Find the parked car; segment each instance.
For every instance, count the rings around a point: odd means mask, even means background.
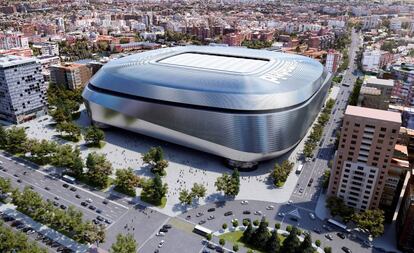
[[[352,253],[352,251],[348,248],[344,246],[341,248],[344,252],[348,253]]]
[[[206,211],[209,212],[214,212],[215,210],[215,208],[210,208]]]
[[[202,225],[207,222],[206,221],[206,220],[202,220],[197,224]]]
[[[266,210],[274,210],[274,206],[272,205],[270,205],[266,207]]]
[[[76,194],[75,197],[79,199],[82,197],[78,194]]]
[[[69,185],[65,183],[62,185],[64,188],[68,188],[69,186]]]
[[[228,211],[224,213],[224,216],[228,216],[233,215],[233,212],[232,211]]]
[[[248,201],[246,200],[242,200],[241,203],[243,205],[247,205],[248,203]]]
[[[173,226],[169,224],[165,224],[164,226],[163,224],[163,228],[167,229],[171,229],[172,227]]]
[[[338,232],[337,235],[339,237],[342,239],[345,239],[346,238],[345,234],[344,234],[340,232]]]
[[[91,205],[88,207],[90,210],[95,210],[97,208],[95,206]]]
[[[213,215],[211,215],[206,219],[211,220],[215,219],[215,216]]]
[[[86,202],[81,202],[81,205],[85,207],[88,205]]]
[[[262,212],[260,211],[255,211],[254,214],[257,215],[262,215]]]
[[[325,234],[325,237],[329,240],[333,240],[333,239],[332,235],[328,234]]]
[[[251,214],[251,211],[247,210],[246,210],[242,212],[244,213],[243,214],[247,215]]]

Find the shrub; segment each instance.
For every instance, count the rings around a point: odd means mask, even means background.
[[[332,248],[330,247],[325,247],[324,250],[325,253],[332,253]]]
[[[254,220],[253,223],[254,226],[258,226],[259,225],[259,221],[258,220]]]
[[[222,237],[219,241],[219,243],[222,247],[223,246],[225,245],[225,241]]]
[[[320,240],[316,240],[315,243],[316,246],[320,247],[321,243],[321,241]]]
[[[222,227],[224,230],[227,229],[227,224],[225,223],[223,223]]]
[[[288,232],[291,232],[292,228],[291,224],[290,226],[289,224],[286,228],[287,233]]]
[[[212,234],[207,234],[206,239],[209,241],[211,241],[212,237]]]
[[[239,249],[239,248],[238,244],[234,244],[233,247],[233,251],[237,252]]]
[[[243,222],[243,226],[248,226],[249,222],[248,220],[244,219]]]
[[[239,225],[237,220],[234,220],[232,223],[233,227],[237,227]]]
[[[280,229],[281,225],[280,223],[276,223],[275,225],[275,229]]]

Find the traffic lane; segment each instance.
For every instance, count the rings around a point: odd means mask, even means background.
[[[111,202],[106,205],[102,203],[104,199],[77,187],[75,192],[70,190],[71,185],[67,188],[62,187],[64,183],[63,181],[51,178],[41,173],[37,170],[32,169],[12,160],[2,159],[0,158],[3,162],[3,167],[9,170],[7,172],[1,171],[4,173],[8,174],[9,178],[18,179],[13,175],[18,175],[21,180],[27,185],[31,185],[42,195],[48,195],[44,198],[54,199],[57,195],[61,200],[62,204],[70,204],[75,206],[86,214],[89,214],[89,218],[93,217],[94,219],[98,214],[88,208],[83,207],[80,203],[88,199],[92,200],[92,204],[98,209],[102,210],[102,214],[99,214],[107,219],[114,221],[128,209],[126,208],[121,208],[117,205]],[[76,198],[75,195],[80,195],[81,199]],[[48,186],[49,190],[44,189]],[[14,182],[17,183],[20,187],[20,183]]]
[[[203,238],[197,234],[191,233],[173,227],[166,232],[164,236],[154,236],[148,241],[140,248],[139,252],[146,253],[154,253],[155,250],[158,249],[160,253],[169,253],[173,252],[188,253],[195,253],[200,252],[203,247],[202,240]],[[161,241],[165,241],[160,248],[159,246]]]
[[[169,219],[169,216],[152,210],[140,205],[136,205],[130,208],[127,212],[120,216],[118,220],[107,228],[106,239],[104,243],[99,246],[105,249],[109,249],[114,242],[116,242],[116,236],[119,234],[132,234],[139,246],[143,246],[148,239],[157,232],[157,229]]]

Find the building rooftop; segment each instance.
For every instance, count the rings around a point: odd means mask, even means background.
[[[394,80],[383,79],[379,79],[375,77],[368,77],[370,78],[366,79],[366,83],[369,84],[378,85],[387,86],[391,86],[391,88],[394,84]]]
[[[401,124],[401,114],[399,113],[382,110],[368,108],[355,106],[347,106],[345,113],[345,115],[357,116],[367,118],[375,119],[385,121],[393,122]]]
[[[35,58],[26,57],[11,55],[0,55],[0,67],[3,68],[21,64],[37,61],[36,60]]]

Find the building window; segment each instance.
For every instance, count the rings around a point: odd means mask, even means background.
[[[381,127],[380,131],[383,132],[387,131],[386,130],[386,128],[382,127]]]

